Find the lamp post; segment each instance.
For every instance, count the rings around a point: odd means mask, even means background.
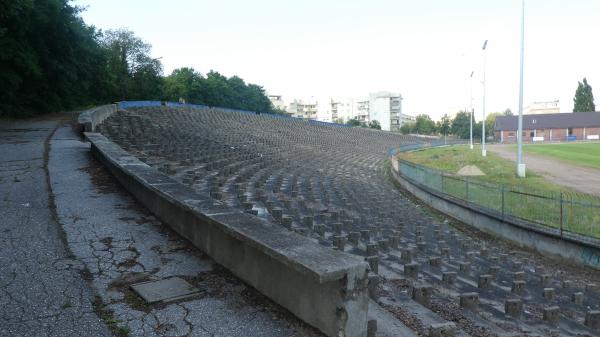
[[[519,103],[519,109],[517,139],[518,144],[517,157],[517,173],[518,177],[524,178],[526,174],[526,167],[523,161],[522,144],[523,131],[522,128],[523,102],[524,70],[524,37],[525,15],[525,0],[522,0],[522,9],[521,32],[521,42],[520,65],[520,80]]]
[[[486,118],[485,114],[486,102],[486,72],[485,74],[486,67],[486,48],[489,40],[485,40],[485,41],[482,48],[483,52],[483,103],[483,107],[482,134],[482,155],[484,158],[487,154],[486,152],[485,141],[486,137],[485,124]]]
[[[473,70],[470,75],[470,148],[472,151],[473,147],[473,114],[474,112],[473,105],[472,84],[474,72]]]

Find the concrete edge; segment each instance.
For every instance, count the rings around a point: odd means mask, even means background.
[[[367,275],[368,265],[359,257],[323,247],[300,235],[251,215],[241,212],[207,196],[202,195],[142,162],[99,133],[86,132],[85,136],[91,143],[92,154],[105,165],[123,186],[142,204],[181,235],[237,276],[282,306],[307,323],[317,328],[329,336],[366,336],[368,303],[367,288]],[[108,108],[97,116],[84,121],[94,129],[99,119],[105,119],[112,108]]]
[[[582,242],[569,237],[561,237],[557,235],[549,228],[543,228],[539,225],[508,217],[502,218],[480,209],[471,205],[467,205],[461,201],[434,191],[427,187],[412,181],[399,173],[398,158],[391,157],[392,165],[391,173],[395,180],[407,191],[420,200],[439,211],[461,221],[466,224],[490,234],[498,236],[528,248],[532,248],[541,253],[548,254],[595,269],[600,269],[600,248],[592,243]]]
[[[78,123],[83,131],[88,132],[96,132],[96,126],[98,125],[112,114],[117,111],[117,104],[108,104],[102,106],[94,107],[83,112],[79,115],[78,119]]]

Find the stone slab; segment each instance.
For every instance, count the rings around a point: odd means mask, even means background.
[[[158,302],[167,302],[192,296],[199,293],[199,289],[194,287],[186,281],[178,277],[174,277],[155,281],[151,281],[143,282],[131,285],[130,288],[146,301],[146,302],[150,304]]]

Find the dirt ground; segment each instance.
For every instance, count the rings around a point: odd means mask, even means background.
[[[525,154],[524,159],[527,169],[543,175],[547,179],[556,184],[568,187],[583,193],[600,196],[600,170],[570,164],[546,157],[533,154]],[[516,151],[512,145],[489,145],[488,150],[504,158],[512,161],[516,161]]]

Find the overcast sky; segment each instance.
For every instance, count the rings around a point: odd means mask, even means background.
[[[408,0],[331,1],[323,0],[279,1],[119,0],[75,0],[74,4],[88,7],[82,15],[86,22],[102,29],[129,28],[153,46],[153,56],[162,58],[166,74],[179,67],[190,66],[204,74],[213,69],[227,76],[237,75],[249,82],[262,85],[269,93],[283,95],[285,100],[306,97],[355,97],[382,90],[399,92],[404,96],[403,111],[410,114],[428,113],[435,119],[469,105],[469,74],[474,70],[473,92],[476,117],[482,114],[482,105],[483,41],[489,40],[487,51],[487,112],[501,111],[507,108],[517,111],[519,63],[521,0]],[[596,97],[600,97],[600,0],[526,0],[525,102],[559,100],[563,111],[572,111],[574,93],[578,82],[585,76],[595,89]]]

